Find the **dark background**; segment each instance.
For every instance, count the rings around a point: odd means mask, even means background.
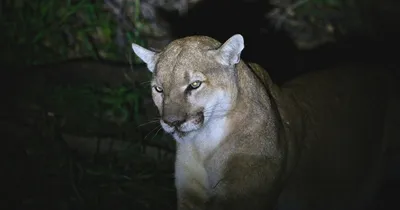
[[[2,144],[0,152],[2,163],[2,184],[3,198],[0,204],[6,209],[39,209],[43,208],[60,209],[175,209],[175,193],[173,183],[173,165],[174,141],[157,129],[157,123],[148,123],[158,116],[150,98],[147,84],[150,75],[143,64],[137,62],[130,65],[125,56],[124,49],[111,49],[120,53],[117,58],[107,59],[98,51],[112,51],[89,40],[95,53],[76,56],[72,58],[46,57],[49,52],[30,50],[41,43],[31,42],[22,42],[20,38],[27,40],[53,26],[49,18],[50,23],[35,29],[29,19],[34,20],[32,9],[25,11],[26,26],[18,19],[9,19],[16,12],[3,1],[0,9],[3,26],[1,44],[1,77],[0,88],[2,96],[0,122]],[[169,40],[192,35],[206,35],[223,42],[236,33],[242,34],[246,43],[242,56],[245,61],[260,63],[268,72],[274,81],[279,84],[306,73],[345,63],[357,63],[368,66],[374,65],[382,69],[389,69],[399,78],[399,32],[400,9],[390,0],[378,2],[363,11],[365,25],[371,26],[372,30],[353,30],[346,34],[337,34],[337,41],[306,50],[298,49],[287,31],[274,29],[272,22],[264,15],[275,8],[266,1],[258,0],[203,0],[194,6],[183,16],[162,7],[156,8],[157,16],[167,27]],[[375,209],[396,209],[400,180],[399,159],[396,152],[388,166],[386,183],[379,196],[380,204]],[[130,48],[129,43],[114,35],[110,45]],[[137,25],[130,30],[118,16],[113,33],[121,28],[126,31],[135,31]],[[83,24],[77,19],[60,23],[59,27]],[[91,114],[99,109],[101,113],[111,110],[112,116]],[[69,40],[68,36],[75,37],[74,33],[61,34],[62,40]],[[121,121],[117,117],[122,113],[126,113],[127,118]],[[41,62],[26,62],[31,58],[41,58]],[[61,95],[65,98],[56,103],[54,98]],[[143,35],[140,43],[145,45],[147,37]],[[50,49],[56,51],[62,46],[54,45]],[[10,22],[18,25],[15,30],[10,27]],[[74,134],[75,138],[68,138],[63,134]],[[57,33],[50,33],[49,37],[58,37]],[[27,31],[31,26],[37,31]],[[103,9],[95,8],[97,14]],[[71,49],[76,45],[70,44]],[[106,144],[105,149],[100,148]]]

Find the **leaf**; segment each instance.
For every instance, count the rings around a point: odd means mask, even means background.
[[[40,40],[41,42],[41,40],[45,35],[47,31],[40,31],[34,38],[32,41],[33,44],[35,44],[39,42]]]
[[[95,21],[96,17],[96,15],[94,7],[92,4],[89,4],[87,7],[88,12],[89,16],[89,19],[91,23]]]

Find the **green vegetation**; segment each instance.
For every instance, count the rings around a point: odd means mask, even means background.
[[[135,123],[139,123],[140,114],[139,109],[140,109],[141,91],[146,91],[144,90],[133,89],[125,86],[115,87],[117,88],[99,87],[87,85],[82,87],[57,87],[50,93],[54,107],[63,108],[67,108],[64,106],[68,103],[68,107],[74,107],[74,111],[81,116],[87,114],[92,114],[94,115],[89,117],[107,117],[106,114],[111,115],[108,120],[121,124],[129,121],[129,118],[133,118]],[[67,110],[54,110],[57,112],[64,112]]]
[[[2,16],[1,23],[3,33],[0,34],[2,56],[0,62],[2,63],[27,65],[54,62],[73,58],[88,57],[109,59],[116,60],[127,60],[127,56],[131,56],[129,45],[117,47],[115,39],[126,39],[127,43],[135,41],[141,43],[141,38],[138,30],[134,31],[126,31],[123,35],[118,34],[118,25],[114,19],[113,14],[106,9],[103,0],[63,0],[59,1],[53,0],[38,0],[34,1],[26,0],[6,0],[2,2]],[[139,22],[139,17],[137,14],[135,19]]]
[[[15,110],[8,110],[10,117],[9,122],[1,121],[7,128],[11,148],[5,149],[13,155],[9,161],[9,169],[2,172],[10,177],[10,192],[18,188],[17,193],[9,193],[9,204],[16,204],[17,209],[40,209],[45,208],[65,210],[70,209],[174,209],[175,195],[173,184],[173,165],[171,159],[157,159],[144,153],[143,138],[147,135],[158,141],[157,129],[138,127],[149,121],[144,113],[148,107],[142,103],[150,95],[148,87],[143,85],[128,85],[112,86],[92,85],[90,81],[85,84],[60,85],[55,84],[49,85],[39,82],[31,84],[31,76],[21,75],[17,77],[26,78],[16,85],[19,92],[14,96],[19,103],[14,106]],[[145,25],[140,18],[138,9],[140,1],[133,1],[135,7],[134,24],[138,29],[127,31],[122,30],[112,13],[106,9],[103,0],[3,0],[0,5],[2,31],[0,35],[0,64],[18,67],[56,63],[76,58],[88,58],[117,61],[133,64],[140,62],[133,54],[129,43],[134,42],[146,45],[140,34],[140,28]],[[130,143],[123,151],[96,152],[92,154],[79,154],[68,146],[64,135],[66,128],[69,133],[96,138],[98,148],[103,139],[111,138]],[[146,81],[133,81],[141,84]],[[116,144],[113,139],[110,144]]]

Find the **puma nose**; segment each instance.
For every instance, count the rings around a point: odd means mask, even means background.
[[[163,116],[163,121],[167,124],[171,126],[178,126],[185,122],[185,118],[182,116],[173,115]]]

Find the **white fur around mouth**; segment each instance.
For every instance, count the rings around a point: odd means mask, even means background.
[[[163,120],[160,120],[160,123],[165,132],[169,133],[173,133],[175,130],[175,128],[170,126],[163,122]]]
[[[163,120],[160,120],[160,123],[165,132],[171,134],[177,142],[182,143],[184,142],[182,137],[183,137],[184,134],[178,131],[173,127],[168,125],[169,124],[164,123]]]
[[[192,119],[186,122],[181,125],[179,131],[186,133],[194,131],[199,129],[203,124],[202,122],[200,123],[195,123],[197,119]]]
[[[204,122],[199,123],[195,123],[195,121],[198,119],[191,119],[181,125],[177,128],[170,126],[161,120],[160,119],[160,123],[165,132],[170,133],[178,132],[181,133],[188,133],[197,130],[201,128]]]

